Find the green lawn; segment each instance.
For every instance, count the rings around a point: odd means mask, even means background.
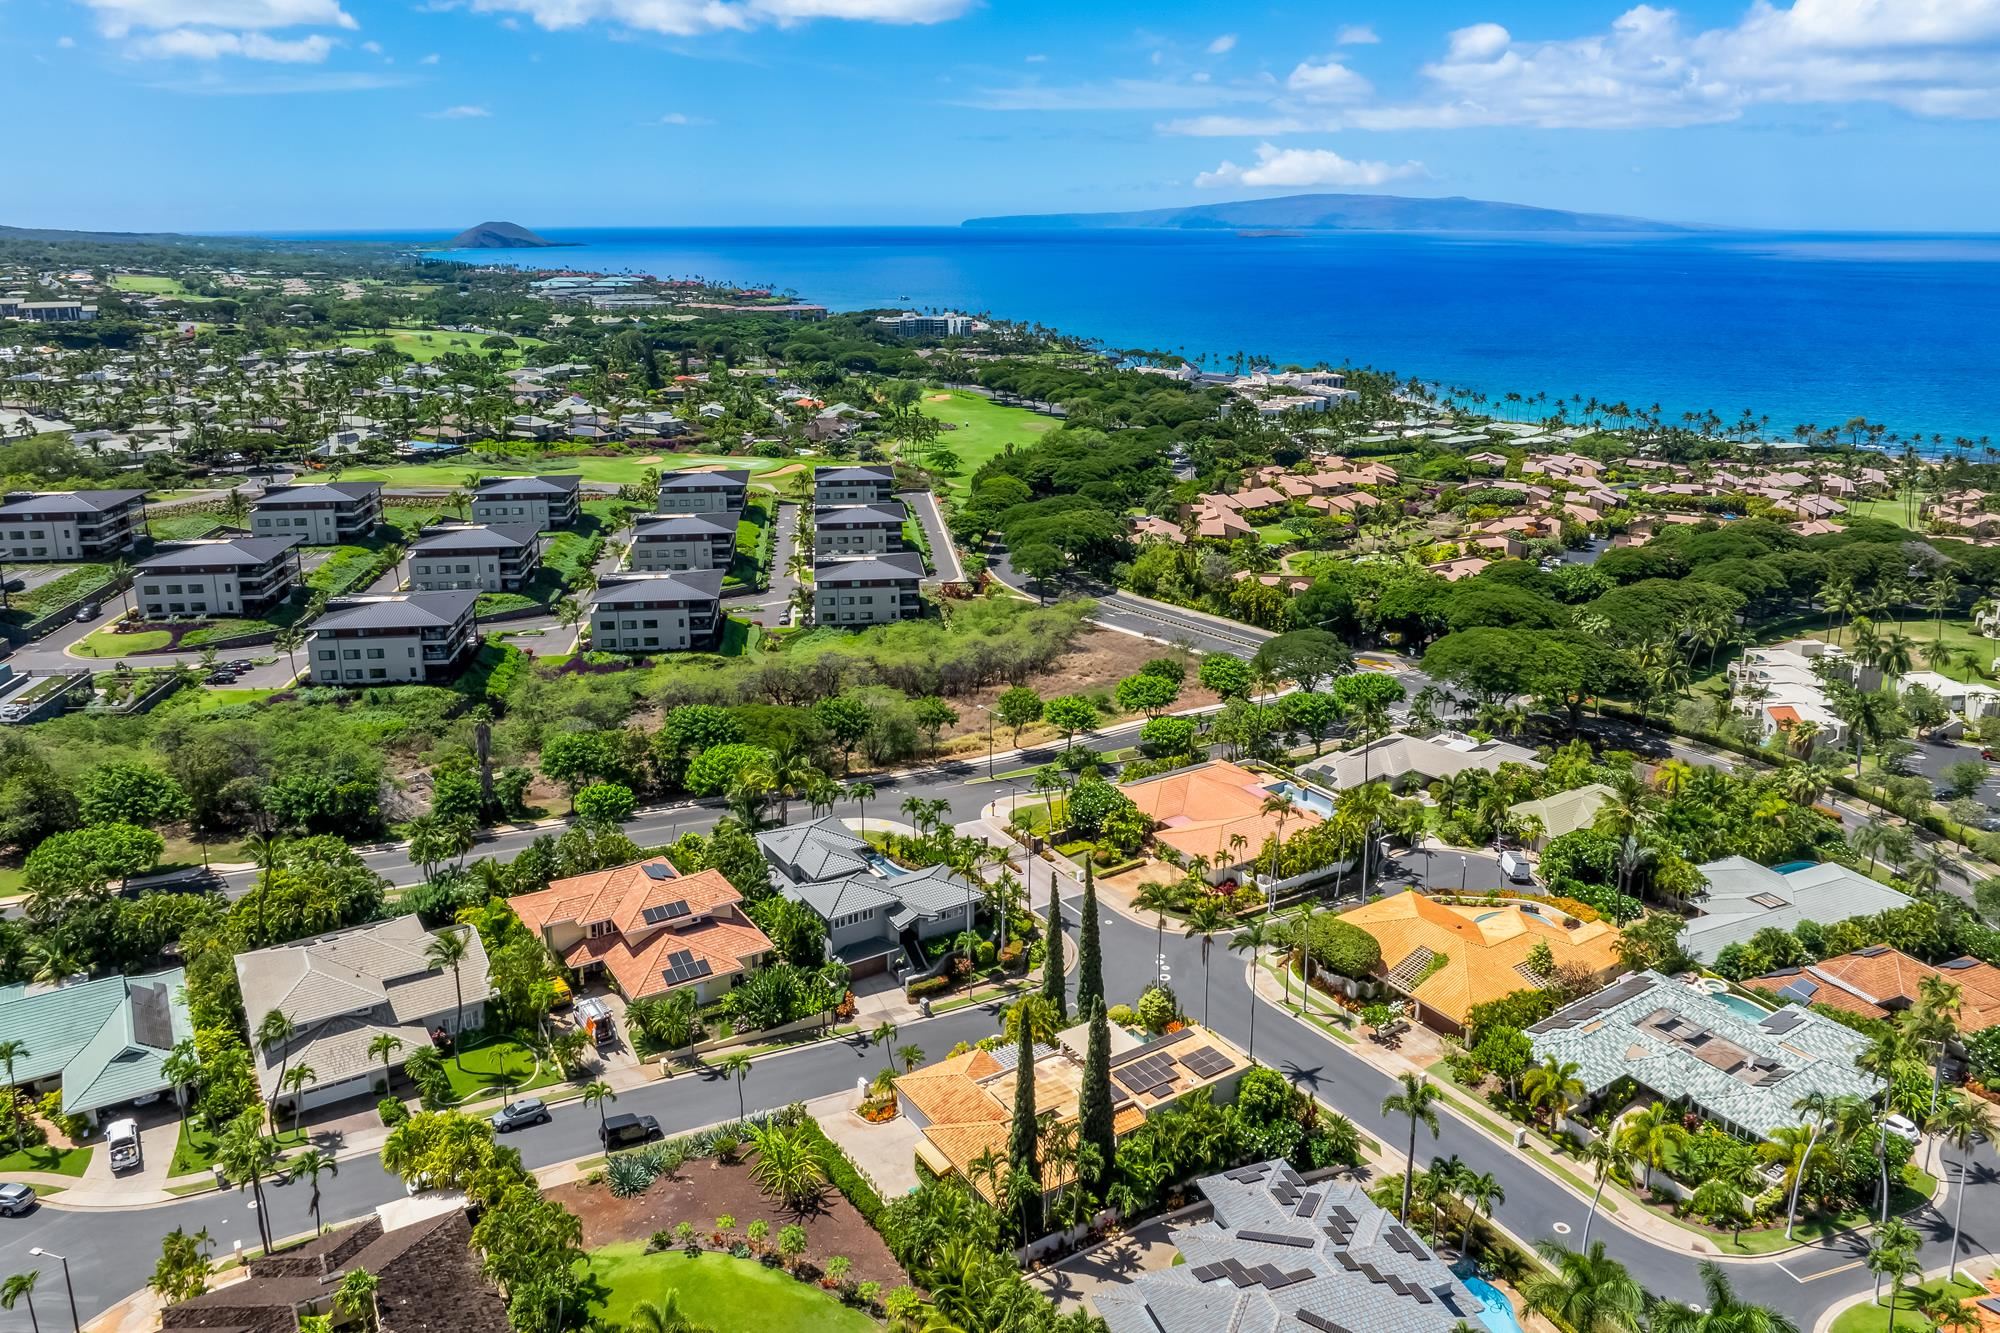
[[[135,654],[156,651],[168,647],[172,640],[172,634],[165,630],[150,630],[119,633],[107,628],[96,631],[73,646],[73,651],[81,656],[110,660],[125,658]]]
[[[396,350],[420,362],[428,362],[448,353],[467,354],[484,357],[489,351],[481,346],[486,335],[471,334],[441,329],[396,329],[343,335],[335,343],[371,349],[383,340],[392,343]],[[531,337],[513,336],[519,350],[543,345],[542,340]],[[506,359],[511,362],[519,359],[517,350],[507,354]]]
[[[716,651],[723,656],[742,656],[753,650],[764,633],[762,627],[745,620],[730,617],[725,619],[722,636]]]
[[[207,1170],[212,1166],[219,1142],[219,1135],[183,1122],[169,1171],[169,1179]],[[276,1141],[281,1151],[302,1147],[308,1142],[306,1136],[293,1130],[285,1117],[280,1116],[280,1132]]]
[[[112,276],[111,283],[115,290],[148,294],[184,295],[188,291],[179,279],[170,276],[133,274],[120,274]]]
[[[327,558],[305,576],[305,584],[308,589],[334,597],[361,592],[389,567],[382,545],[340,545],[332,548]]]
[[[462,1102],[496,1093],[504,1083],[519,1093],[556,1081],[552,1067],[538,1062],[534,1052],[518,1041],[510,1038],[482,1042],[475,1035],[474,1044],[464,1049],[457,1058],[445,1058],[443,1067],[457,1098]]]
[[[156,541],[186,540],[206,536],[221,522],[215,514],[197,513],[182,515],[169,515],[162,517],[150,517],[147,521],[148,530]]]
[[[663,1302],[668,1290],[676,1293],[681,1314],[692,1323],[710,1326],[718,1333],[874,1333],[881,1326],[864,1314],[843,1305],[832,1295],[753,1261],[706,1253],[691,1258],[679,1252],[646,1254],[643,1242],[630,1242],[601,1248],[589,1256],[590,1271],[609,1289],[606,1301],[592,1312],[607,1326],[623,1327],[641,1301]]]
[[[765,549],[764,535],[772,516],[771,506],[766,502],[754,500],[746,503],[738,525],[734,554],[725,578],[725,584],[741,588],[751,588],[756,586],[760,576],[768,577],[767,555],[773,554]]]
[[[999,405],[981,396],[956,390],[947,392],[927,389],[919,406],[923,413],[955,427],[941,432],[936,445],[955,454],[961,463],[957,471],[944,479],[947,491],[956,494],[964,491],[982,464],[1012,444],[1022,447],[1059,424],[1059,420],[1029,410]]]
[[[1916,1309],[1923,1295],[1936,1292],[1945,1286],[1946,1279],[1938,1278],[1919,1285],[1905,1286],[1896,1303],[1893,1323],[1894,1333],[1929,1333],[1934,1326]],[[1886,1302],[1863,1301],[1844,1310],[1832,1323],[1829,1333],[1884,1333],[1890,1325]],[[1986,1295],[1984,1288],[1965,1280],[1957,1280],[1950,1283],[1951,1291],[1963,1299]]]
[[[89,1164],[95,1149],[88,1146],[64,1150],[47,1146],[29,1148],[0,1157],[0,1176],[26,1172],[41,1172],[81,1178]]]
[[[64,574],[27,590],[8,595],[8,608],[0,613],[0,621],[15,624],[30,623],[106,585],[110,580],[110,566],[99,564],[82,564],[74,567]]]
[[[639,461],[656,455],[611,456],[539,455],[529,450],[500,462],[481,462],[467,455],[447,463],[403,464],[342,469],[341,480],[379,481],[398,486],[462,486],[468,474],[543,475],[579,474],[583,479],[616,485],[637,484],[648,470],[672,471],[701,466],[722,466],[758,473],[778,468],[784,460],[764,458],[672,454],[657,464]]]

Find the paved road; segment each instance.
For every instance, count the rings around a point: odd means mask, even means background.
[[[747,618],[767,628],[779,627],[798,581],[787,571],[798,539],[800,507],[797,503],[786,502],[778,504],[775,522],[773,563],[767,591],[738,594],[724,600],[726,612]]]
[[[1173,644],[1185,644],[1200,652],[1252,656],[1263,642],[1275,637],[1273,632],[1144,598],[1087,580],[1073,578],[1061,583],[1059,588],[1044,590],[1014,569],[1006,550],[993,546],[988,553],[988,570],[1005,586],[1022,595],[1039,599],[1046,594],[1088,596],[1098,600],[1091,619],[1108,627]]]
[[[897,496],[922,525],[931,553],[934,569],[933,582],[963,582],[964,576],[963,567],[933,492],[925,490],[901,493]]]

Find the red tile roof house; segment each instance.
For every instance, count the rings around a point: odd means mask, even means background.
[[[554,881],[543,891],[511,898],[508,904],[564,965],[579,974],[598,973],[607,978],[628,1001],[691,986],[702,1004],[718,998],[769,957],[773,944],[743,912],[740,893],[715,869],[681,877],[663,856],[608,870]]]

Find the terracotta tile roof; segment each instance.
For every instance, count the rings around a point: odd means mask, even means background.
[[[1216,761],[1174,774],[1121,786],[1120,790],[1159,826],[1154,833],[1156,842],[1166,843],[1185,855],[1201,855],[1216,865],[1236,864],[1239,858],[1253,858],[1280,829],[1277,817],[1262,810],[1270,779],[1228,762]],[[1283,826],[1287,834],[1320,823],[1318,815],[1297,804]],[[1245,838],[1242,851],[1232,851],[1232,836]]]
[[[573,968],[593,961],[602,963],[627,999],[670,992],[675,986],[668,978],[668,956],[683,949],[710,963],[711,975],[725,976],[744,971],[746,959],[754,961],[769,953],[774,945],[754,923],[736,918],[733,912],[680,928],[657,928],[638,938],[616,934],[584,940],[566,952],[564,962]]]
[[[690,911],[698,914],[740,900],[740,894],[717,871],[709,870],[682,877],[664,857],[656,857],[600,872],[553,881],[543,892],[510,900],[521,920],[538,930],[542,924],[569,921],[581,924],[610,919],[620,931],[635,931],[644,926],[643,911],[674,901],[687,901]],[[530,921],[527,912],[533,912],[537,920]],[[656,877],[663,867],[666,876]]]
[[[1473,1007],[1536,984],[1522,969],[1535,943],[1547,943],[1556,965],[1579,964],[1600,975],[1619,966],[1615,947],[1620,932],[1607,921],[1581,923],[1574,931],[1506,899],[1499,905],[1458,906],[1406,891],[1351,910],[1341,918],[1373,935],[1381,946],[1384,970],[1391,972],[1423,948],[1447,961],[1410,992],[1419,1003],[1462,1025]]]
[[[1895,949],[1879,945],[1800,968],[1790,968],[1747,980],[1744,984],[1772,994],[1811,991],[1811,1001],[1865,1017],[1885,1018],[1918,1002],[1920,982],[1935,976],[1961,987],[1960,1029],[1972,1033],[2000,1023],[2000,969],[1979,960],[1961,959],[1936,967]]]

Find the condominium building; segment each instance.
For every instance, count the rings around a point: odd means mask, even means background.
[[[12,309],[0,308],[0,312],[24,321],[49,323],[64,322],[86,322],[96,319],[98,306],[74,300],[24,301],[9,304]]]
[[[672,514],[739,514],[745,506],[750,472],[739,470],[673,472],[661,477],[658,488],[658,512]]]
[[[630,569],[645,571],[727,570],[733,558],[738,527],[735,518],[728,513],[643,514],[636,517],[634,538],[629,553]]]
[[[918,588],[925,573],[921,556],[913,551],[838,559],[819,559],[815,565],[814,612],[817,625],[845,627],[889,623],[921,616],[923,607]]]
[[[821,557],[877,554],[903,550],[902,536],[906,513],[900,502],[892,500],[877,504],[856,504],[817,508],[814,517],[815,529],[814,554]]]
[[[972,317],[954,312],[945,312],[932,315],[907,310],[896,315],[878,316],[874,321],[878,328],[901,338],[937,338],[964,337],[973,332],[975,322]]]
[[[1840,748],[1847,733],[1845,725],[1835,714],[1825,688],[1825,678],[1851,679],[1865,690],[1879,684],[1880,676],[1873,668],[1860,668],[1838,647],[1819,640],[1799,640],[1749,649],[1727,668],[1736,710],[1756,724],[1763,740],[1804,727],[1813,745]]]
[[[11,562],[104,560],[130,550],[144,533],[144,490],[111,489],[40,493],[10,492],[0,506],[0,539]]]
[[[720,608],[721,570],[677,572],[623,573],[605,576],[596,592],[591,611],[591,648],[601,651],[638,653],[676,651],[712,647],[724,621]]]
[[[304,545],[333,545],[353,543],[371,536],[382,520],[382,484],[374,482],[336,482],[271,487],[251,507],[251,528],[256,536],[295,538]]]
[[[419,682],[450,677],[468,663],[480,640],[474,618],[477,593],[470,591],[436,591],[384,596],[367,596],[337,600],[315,623],[308,644],[311,679],[317,684],[354,686]]]
[[[191,541],[165,546],[136,566],[133,579],[141,615],[151,620],[170,616],[251,617],[263,614],[290,595],[299,577],[295,539],[246,537]]]
[[[839,505],[877,505],[889,502],[896,488],[893,467],[864,465],[820,468],[815,474],[815,507],[820,508]]]
[[[494,525],[525,525],[539,531],[570,526],[580,517],[580,477],[573,475],[552,476],[511,476],[482,478],[477,484],[470,507],[473,522]]]
[[[410,548],[410,586],[418,591],[449,591],[518,592],[533,580],[539,568],[541,548],[538,531],[530,525],[443,524],[424,530]]]

